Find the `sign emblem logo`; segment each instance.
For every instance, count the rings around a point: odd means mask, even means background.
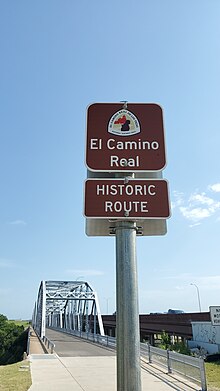
[[[115,135],[124,136],[129,136],[134,135],[140,133],[141,129],[140,128],[140,124],[136,116],[131,112],[125,109],[121,109],[114,114],[109,121],[108,126],[108,132]]]

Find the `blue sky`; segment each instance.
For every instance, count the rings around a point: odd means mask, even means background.
[[[220,4],[218,0],[134,0],[106,1],[40,0],[36,2],[28,0],[3,0],[0,4],[0,181],[0,312],[11,318],[30,318],[39,285],[41,280],[66,280],[83,279],[89,281],[98,293],[102,313],[115,311],[115,238],[86,237],[83,213],[83,185],[87,174],[84,162],[86,109],[92,102],[154,102],[163,106],[166,135],[167,165],[163,176],[169,181],[172,215],[168,222],[168,233],[164,236],[137,238],[140,313],[163,312],[170,308],[178,308],[187,312],[199,310],[195,283],[199,288],[203,311],[208,311],[210,305],[219,305],[220,279],[219,246],[220,214],[220,161],[219,156],[220,134],[220,88],[220,24]]]

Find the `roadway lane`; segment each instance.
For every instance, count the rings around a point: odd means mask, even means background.
[[[106,356],[115,356],[116,354],[115,352],[98,346],[80,338],[75,337],[71,335],[60,332],[54,331],[55,330],[46,329],[46,335],[55,345],[55,352],[61,357],[83,357]]]

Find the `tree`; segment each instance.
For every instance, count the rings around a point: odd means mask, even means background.
[[[162,344],[161,342],[161,347],[164,349],[170,349],[171,345],[171,339],[169,335],[164,331],[162,331],[161,338]]]
[[[13,361],[13,351],[17,351],[17,348],[20,344],[20,338],[21,336],[24,332],[24,328],[23,326],[19,326],[14,323],[9,322],[6,316],[0,314],[0,364],[3,364],[8,363],[4,361],[12,360],[13,363],[17,360]],[[7,360],[6,359],[7,356]]]
[[[184,342],[175,342],[173,345],[171,342],[171,338],[164,330],[161,335],[161,341],[160,347],[163,349],[168,349],[183,354],[190,355],[190,350],[186,345]]]
[[[7,317],[1,314],[0,315],[0,329],[4,326],[8,319],[7,318]]]

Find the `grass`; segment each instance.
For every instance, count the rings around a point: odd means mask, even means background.
[[[26,391],[30,388],[31,384],[31,380],[30,367],[29,362],[26,360],[17,363],[3,366],[0,366],[0,391]],[[24,366],[24,368],[20,367]]]
[[[24,330],[25,329],[30,326],[30,325],[29,321],[25,320],[8,320],[9,323],[13,323],[17,325],[18,326],[24,326]]]
[[[206,374],[207,378],[208,390],[212,391],[217,390],[215,391],[220,390],[220,361],[217,361],[212,363],[210,362],[205,363]]]

